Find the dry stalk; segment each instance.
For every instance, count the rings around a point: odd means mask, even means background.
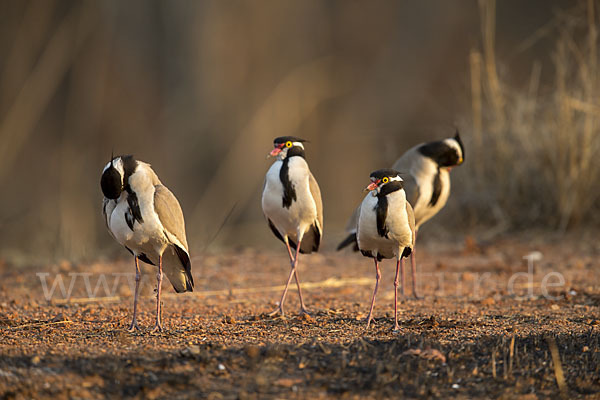
[[[554,368],[555,375],[558,387],[560,391],[562,398],[567,398],[568,388],[565,379],[558,348],[554,337],[548,336],[546,339],[550,350]]]
[[[470,56],[471,86],[472,111],[473,119],[473,135],[475,171],[480,180],[483,176],[483,169],[481,156],[483,147],[482,138],[483,123],[482,110],[482,99],[481,86],[482,80],[481,76],[482,58],[481,53],[475,50],[472,50]]]

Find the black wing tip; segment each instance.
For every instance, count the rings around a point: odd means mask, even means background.
[[[173,287],[176,293],[182,293],[189,292],[193,292],[193,283],[192,286],[189,286],[189,282],[186,282],[186,288],[183,290],[178,290],[173,284]]]
[[[194,283],[193,278],[191,274],[191,264],[187,264],[185,267],[185,271],[186,279],[185,287],[183,290],[179,290],[173,285],[175,291],[178,293],[193,292],[194,287]]]
[[[312,234],[310,236],[313,240],[312,246],[310,246],[310,242],[303,241],[301,246],[300,253],[303,254],[309,254],[313,252],[318,252],[320,247],[321,239],[321,233],[315,222],[306,233]],[[307,244],[311,247],[304,247],[305,243],[309,243]],[[296,245],[294,242],[293,246],[295,249]],[[289,244],[292,244],[291,240]]]
[[[186,285],[185,292],[193,292],[194,284],[193,275],[192,277],[191,268],[191,262],[188,256],[187,261],[185,267],[186,281]]]
[[[269,218],[267,218],[268,223],[269,227],[273,233],[277,238],[283,242],[284,242],[284,240],[282,236],[279,232],[278,230]]]
[[[174,249],[184,268],[186,277],[186,282],[185,289],[182,291],[175,289],[177,293],[188,292],[192,292],[194,285],[193,277],[191,273],[191,261],[187,252],[185,249],[183,249],[176,245],[174,245]]]
[[[301,254],[309,254],[313,252],[318,252],[320,245],[321,239],[321,235],[315,224],[313,224],[310,229],[311,229],[315,240],[313,246],[310,248],[305,248],[304,245],[307,242],[302,242],[301,247],[299,250]],[[270,228],[276,237],[284,243],[286,242],[275,226],[269,218],[267,218],[268,224]],[[288,237],[288,242],[291,248],[297,250],[297,243]]]
[[[190,263],[187,267],[186,265],[186,287],[185,292],[193,292],[194,284],[193,277],[191,273],[191,265]]]
[[[317,252],[319,251],[321,239],[321,234],[316,224],[316,223],[311,226],[311,227],[314,239],[314,244],[312,248],[312,251]]]
[[[336,250],[339,251],[351,244],[354,244],[353,251],[358,251],[357,236],[358,235],[354,232],[355,233],[351,233],[338,245]]]

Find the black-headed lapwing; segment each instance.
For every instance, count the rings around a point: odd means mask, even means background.
[[[381,275],[379,267],[379,261],[395,257],[397,259],[396,272],[394,283],[395,291],[394,305],[395,319],[395,330],[399,329],[397,317],[397,292],[400,269],[404,275],[403,258],[409,256],[415,244],[415,223],[413,209],[407,200],[403,187],[403,180],[397,170],[391,169],[382,169],[370,173],[371,182],[366,188],[369,192],[365,197],[359,208],[357,230],[357,240],[358,248],[364,256],[374,258],[376,273],[376,281],[369,313],[367,319],[367,328],[369,327],[372,317],[375,300]]]
[[[104,195],[103,212],[108,230],[115,239],[134,255],[136,271],[136,284],[134,298],[133,318],[129,330],[133,331],[139,328],[136,321],[139,283],[141,278],[138,260],[158,267],[157,281],[156,321],[154,331],[162,331],[161,314],[161,287],[163,270],[177,293],[192,291],[194,286],[191,270],[191,264],[186,237],[183,213],[178,201],[171,191],[163,185],[149,164],[135,159],[130,155],[114,157],[104,168],[101,179],[101,187]]]
[[[271,315],[279,312],[284,315],[284,303],[289,284],[294,275],[300,299],[301,313],[309,313],[303,300],[297,269],[299,252],[305,254],[318,251],[323,232],[323,218],[321,194],[319,187],[305,159],[304,144],[305,140],[291,136],[285,136],[274,139],[274,148],[269,154],[278,158],[269,169],[266,175],[262,198],[262,208],[270,228],[277,238],[284,242],[287,248],[291,264],[291,270],[278,307]],[[296,250],[293,256],[290,246]]]
[[[434,216],[446,205],[450,192],[450,170],[464,162],[464,147],[458,131],[453,137],[442,140],[420,144],[408,150],[393,164],[392,168],[402,172],[406,197],[414,209],[416,229],[417,233],[420,226]],[[354,243],[354,249],[358,250],[356,243],[356,226],[358,214],[358,208],[349,221],[347,228],[349,236],[337,246],[339,250]],[[418,298],[416,286],[416,264],[414,248],[411,254],[412,284],[414,297]],[[404,280],[400,291],[404,296]]]

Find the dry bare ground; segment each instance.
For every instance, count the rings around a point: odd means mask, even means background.
[[[480,397],[594,397],[600,394],[600,284],[598,279],[600,246],[581,240],[499,240],[484,246],[470,239],[459,245],[423,245],[418,254],[421,265],[420,285],[425,300],[404,299],[399,306],[400,332],[393,332],[393,261],[384,261],[382,282],[376,306],[374,327],[366,331],[365,318],[375,280],[371,260],[348,253],[326,253],[302,257],[299,270],[312,317],[299,317],[295,287],[289,292],[286,319],[266,316],[275,306],[289,269],[283,250],[269,254],[248,250],[218,255],[205,254],[194,258],[195,293],[176,294],[165,284],[164,309],[165,333],[150,334],[153,321],[152,270],[146,267],[139,334],[129,334],[126,330],[131,314],[131,275],[118,275],[133,272],[133,260],[87,265],[50,265],[17,269],[3,263],[0,269],[0,398],[86,398],[127,397],[150,398],[265,398]],[[58,275],[62,277],[67,292],[73,278],[73,291],[67,300],[57,285],[50,301],[46,301],[42,281],[49,292]],[[525,256],[539,250],[530,275],[514,273],[529,271]],[[103,275],[108,285],[97,285]]]

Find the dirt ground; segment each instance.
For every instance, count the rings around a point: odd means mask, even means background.
[[[151,334],[154,315],[154,271],[144,266],[139,333],[127,333],[132,308],[133,260],[85,265],[63,264],[21,267],[0,263],[0,398],[179,398],[190,397],[216,399],[291,398],[487,397],[499,398],[600,397],[600,245],[583,240],[499,240],[483,245],[469,238],[459,245],[423,245],[416,253],[420,264],[419,287],[425,299],[403,298],[399,305],[400,331],[393,332],[393,297],[394,261],[384,261],[373,326],[367,331],[365,320],[375,280],[372,260],[347,252],[329,252],[301,257],[299,272],[310,317],[299,317],[296,286],[292,285],[286,303],[286,318],[267,316],[277,305],[289,268],[283,247],[268,253],[246,250],[224,254],[198,254],[193,260],[195,292],[176,295],[168,282],[164,286],[164,333]],[[531,267],[522,257],[530,255]],[[57,278],[65,285],[63,294]]]

